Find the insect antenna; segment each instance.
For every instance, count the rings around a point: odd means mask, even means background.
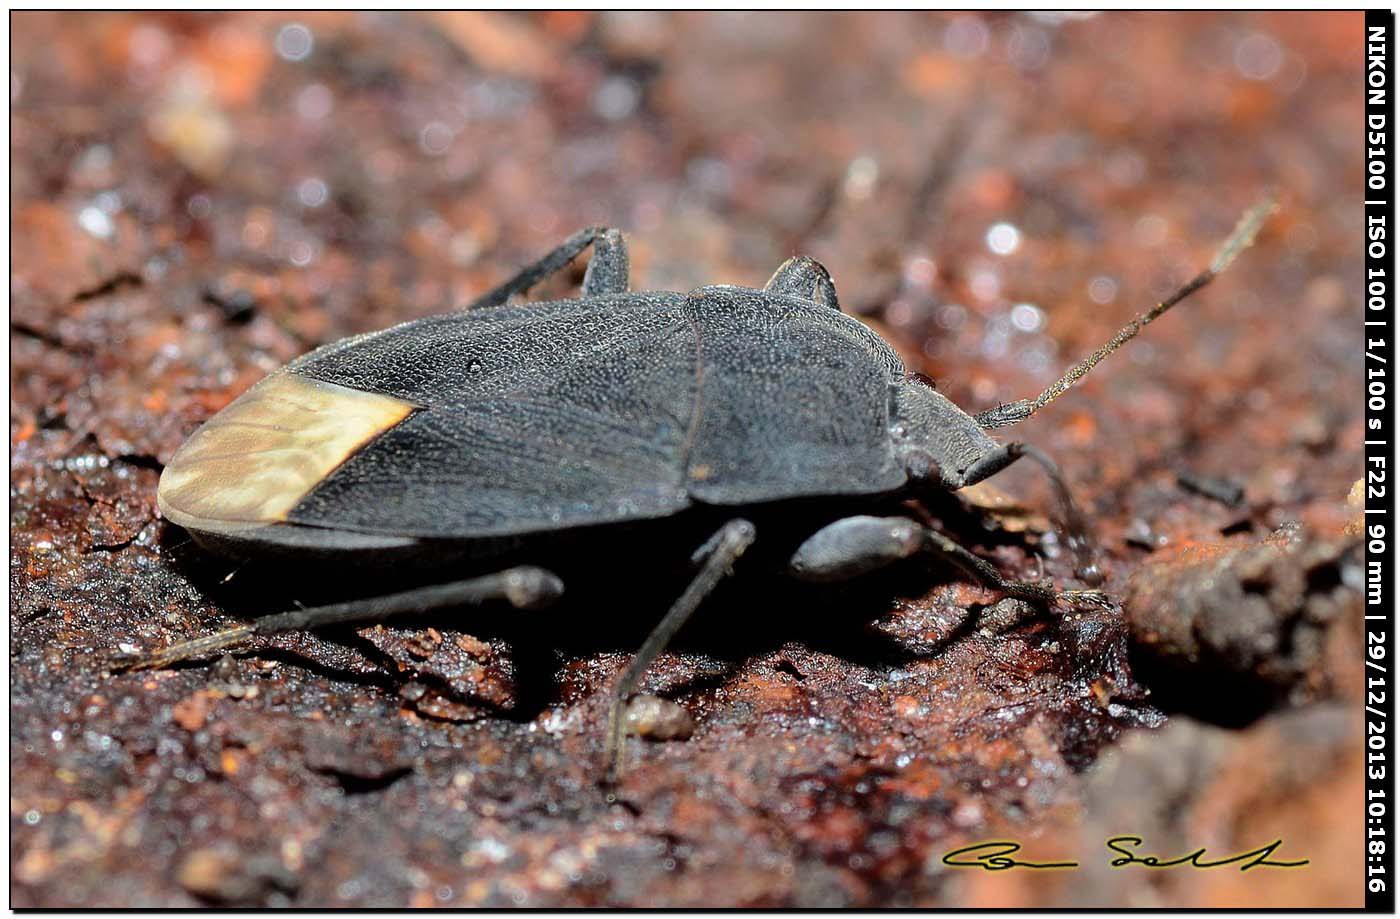
[[[1149,324],[1180,302],[1207,285],[1226,269],[1235,258],[1254,241],[1255,236],[1266,220],[1278,207],[1271,195],[1244,214],[1227,240],[1220,248],[1209,266],[1157,305],[1135,318],[1103,346],[1072,367],[1059,379],[1033,400],[1023,399],[982,412],[975,416],[977,423],[987,429],[1002,427],[1025,420],[1066,391],[1101,361],[1137,335]]]

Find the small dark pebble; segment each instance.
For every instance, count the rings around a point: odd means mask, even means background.
[[[218,308],[228,322],[236,324],[244,324],[250,321],[255,315],[257,304],[256,298],[247,290],[236,288],[225,288],[221,285],[211,285],[204,290],[203,295],[204,301]]]
[[[1245,491],[1243,485],[1225,478],[1198,475],[1184,471],[1177,474],[1178,485],[1194,493],[1217,501],[1230,507],[1237,507],[1243,502]]]
[[[979,616],[978,625],[987,634],[999,634],[1010,630],[1035,615],[1036,609],[1028,602],[1017,598],[1004,598],[985,609]]]
[[[1327,418],[1320,414],[1314,413],[1305,416],[1298,422],[1293,431],[1293,442],[1315,451],[1323,450],[1332,443],[1334,436],[1332,428]]]
[[[1251,516],[1247,514],[1244,516],[1238,517],[1225,524],[1219,528],[1219,533],[1224,536],[1246,533],[1253,531],[1255,526],[1255,522]]]
[[[414,761],[408,746],[391,731],[352,730],[341,725],[322,724],[303,726],[299,739],[305,764],[312,770],[341,777],[376,782],[401,776],[413,770]]]
[[[237,663],[231,654],[225,654],[215,663],[213,673],[218,680],[230,681],[237,675]]]
[[[663,741],[676,739],[685,740],[693,734],[695,727],[694,719],[684,707],[672,701],[652,695],[642,694],[630,699],[625,714],[625,723],[629,732],[647,739]]]
[[[185,856],[176,869],[176,879],[185,890],[197,896],[227,904],[254,902],[275,889],[294,891],[297,886],[296,877],[275,858],[265,855],[247,857],[229,844],[195,849]]]
[[[1128,525],[1124,533],[1124,542],[1152,551],[1161,546],[1161,537],[1153,531],[1147,522],[1141,518],[1134,518]]]

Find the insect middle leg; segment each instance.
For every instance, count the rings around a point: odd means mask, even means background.
[[[629,261],[626,243],[620,230],[604,227],[588,227],[573,234],[551,252],[521,270],[514,276],[467,306],[467,311],[506,304],[511,296],[524,293],[550,276],[564,268],[591,244],[594,248],[582,286],[583,296],[626,292],[629,287]]]
[[[546,606],[563,592],[563,584],[557,576],[541,567],[520,566],[476,578],[416,588],[397,593],[281,613],[260,618],[250,623],[144,654],[119,656],[112,661],[118,669],[144,669],[157,668],[242,645],[252,636],[335,624],[380,621],[399,615],[420,613],[441,608],[478,604],[493,600],[506,600],[518,608],[532,609]]]
[[[1107,600],[1097,591],[1060,590],[1047,582],[1033,582],[1008,579],[991,563],[975,555],[946,536],[911,519],[899,517],[851,516],[827,525],[804,541],[789,561],[789,573],[802,580],[820,583],[838,582],[876,571],[900,560],[924,553],[935,553],[944,557],[987,586],[1013,597],[1043,603],[1088,601],[1102,604]]]
[[[617,777],[623,730],[623,710],[647,668],[665,648],[706,597],[729,572],[732,565],[752,543],[755,537],[755,527],[748,520],[736,519],[728,522],[692,555],[692,561],[700,564],[700,569],[680,597],[649,635],[613,687],[605,743],[606,777],[610,783]]]

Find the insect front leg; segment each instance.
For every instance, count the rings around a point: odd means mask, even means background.
[[[1076,561],[1076,576],[1086,583],[1096,587],[1103,582],[1104,576],[1096,561],[1095,545],[1090,528],[1073,497],[1057,465],[1047,454],[1028,444],[1010,441],[985,454],[971,464],[953,484],[954,488],[962,488],[982,481],[1024,456],[1031,459],[1045,471],[1055,492],[1067,545],[1074,554]]]
[[[693,555],[692,560],[700,565],[700,569],[680,597],[649,635],[613,687],[605,743],[606,777],[609,784],[617,778],[623,731],[623,710],[630,696],[634,693],[645,670],[665,648],[706,597],[730,571],[731,567],[755,539],[755,527],[748,520],[736,519],[726,523]]]
[[[898,517],[854,516],[839,520],[824,527],[804,541],[789,561],[789,574],[801,580],[817,583],[840,582],[868,574],[922,552],[924,544],[923,527],[911,519]]]
[[[504,305],[511,296],[524,293],[550,276],[564,268],[590,245],[595,247],[582,286],[583,296],[626,292],[629,288],[629,259],[625,241],[620,230],[604,227],[588,227],[573,234],[548,254],[519,271],[516,275],[467,306],[468,310]]]
[[[789,562],[789,571],[795,578],[816,583],[840,582],[879,570],[898,561],[923,553],[934,553],[946,558],[986,585],[1010,596],[1041,603],[1089,601],[1104,602],[1102,595],[1095,591],[1062,591],[1047,583],[1011,580],[1004,577],[993,564],[975,555],[946,536],[905,517],[851,516],[827,525],[803,542]]]
[[[260,618],[251,623],[144,654],[118,656],[112,660],[116,669],[147,669],[165,667],[180,661],[201,657],[241,645],[253,636],[335,624],[381,621],[399,615],[423,613],[435,609],[479,604],[494,600],[505,600],[517,608],[532,609],[545,607],[563,593],[563,584],[557,576],[541,567],[521,566],[475,578],[416,588],[393,594],[291,611]]]

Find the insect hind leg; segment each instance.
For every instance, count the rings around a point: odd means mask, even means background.
[[[466,307],[467,311],[503,305],[514,295],[522,294],[564,268],[591,245],[595,248],[583,281],[583,294],[587,296],[627,292],[629,284],[629,259],[623,234],[615,228],[594,226],[585,228],[573,234],[553,250]]]
[[[704,600],[730,571],[731,567],[752,543],[755,537],[754,524],[742,519],[735,519],[725,523],[693,556],[692,561],[700,564],[700,569],[682,594],[646,639],[612,689],[605,743],[605,782],[612,784],[618,776],[623,730],[623,710],[647,668],[664,649]]]
[[[628,292],[630,265],[628,251],[621,231],[609,228],[594,240],[593,251],[582,282],[582,293],[585,297]]]
[[[559,578],[543,568],[520,566],[476,578],[421,587],[386,595],[291,611],[260,618],[253,622],[144,654],[121,654],[111,659],[112,668],[120,670],[155,669],[244,645],[252,636],[337,624],[381,621],[395,616],[427,612],[435,609],[479,604],[493,600],[506,600],[517,608],[534,609],[548,605],[562,593],[563,585]]]

